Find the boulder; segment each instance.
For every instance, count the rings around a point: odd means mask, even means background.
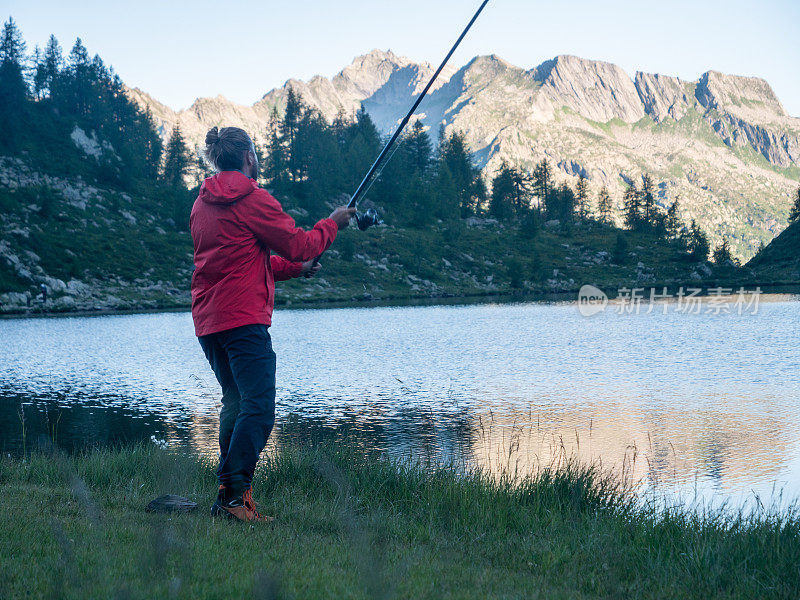
[[[47,276],[44,279],[43,283],[47,286],[48,290],[51,294],[61,294],[66,292],[67,288],[67,284],[62,280]]]

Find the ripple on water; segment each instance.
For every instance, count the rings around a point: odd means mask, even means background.
[[[400,456],[417,456],[475,464],[491,470],[534,468],[568,452],[626,471],[627,476],[659,489],[738,500],[754,492],[768,496],[776,486],[792,497],[800,492],[800,301],[763,302],[755,315],[617,314],[612,311],[584,319],[571,304],[517,304],[277,311],[271,332],[278,357],[278,423],[273,443],[314,439],[348,439]],[[29,440],[56,428],[58,441],[64,445],[151,438],[214,453],[220,392],[193,335],[191,316],[185,313],[0,321],[0,398],[2,449],[14,452],[21,444],[20,406]]]

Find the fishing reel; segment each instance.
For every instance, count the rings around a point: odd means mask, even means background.
[[[372,226],[382,224],[383,222],[374,208],[369,208],[364,213],[356,212],[355,217],[356,223],[359,230],[363,231]]]
[[[370,227],[376,225],[383,224],[383,222],[374,208],[369,208],[363,213],[357,211],[354,216],[357,226],[360,231],[364,231]],[[321,255],[313,259],[313,266],[317,265],[321,256]],[[309,278],[314,274],[310,271],[304,274],[304,277]]]

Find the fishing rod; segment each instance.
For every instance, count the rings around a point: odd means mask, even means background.
[[[359,199],[368,189],[368,184],[384,160],[389,151],[395,143],[449,60],[490,0],[484,0],[431,78],[378,156],[352,196],[347,206],[351,208],[356,207]],[[372,226],[381,223],[377,212],[373,207],[362,213],[356,212],[355,219],[359,230],[363,231]],[[321,255],[314,259],[313,265],[317,265]]]

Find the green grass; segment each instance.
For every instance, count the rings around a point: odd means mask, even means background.
[[[606,122],[595,121],[584,117],[585,121],[609,135],[613,137],[616,129],[627,129],[631,127],[628,123],[617,117],[615,117]],[[573,111],[569,111],[574,114],[578,114]]]
[[[20,598],[604,598],[796,598],[800,587],[800,524],[797,514],[742,516],[701,515],[679,508],[660,513],[638,504],[608,476],[593,468],[570,462],[522,480],[491,479],[479,473],[458,474],[452,470],[403,464],[341,445],[335,449],[289,449],[267,459],[259,471],[254,486],[263,511],[278,517],[274,524],[253,526],[211,520],[206,511],[216,490],[211,463],[147,446],[123,450],[98,450],[72,456],[38,454],[26,459],[0,459],[0,479],[4,492],[0,545],[0,598]],[[143,507],[153,496],[167,492],[184,494],[202,504],[196,513],[171,517],[144,513]]]

